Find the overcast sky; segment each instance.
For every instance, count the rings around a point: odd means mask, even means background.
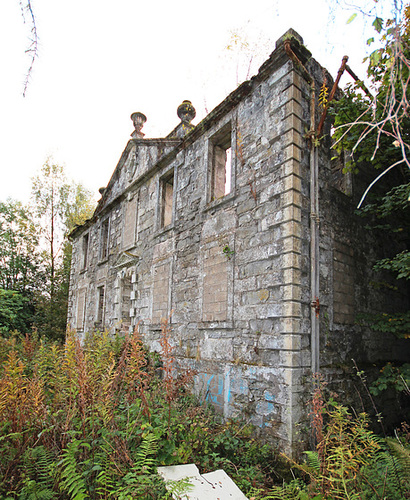
[[[65,166],[68,177],[83,184],[97,194],[98,188],[107,184],[133,130],[130,114],[135,111],[142,111],[149,118],[143,130],[148,138],[166,136],[180,122],[175,111],[183,99],[191,100],[197,111],[196,124],[245,78],[250,60],[253,74],[274,49],[275,41],[291,27],[299,33],[313,56],[335,76],[344,54],[351,56],[349,63],[358,75],[364,76],[365,68],[362,64],[368,32],[359,17],[352,23],[346,24],[353,11],[342,10],[336,1],[322,0],[206,0],[202,2],[191,0],[32,0],[40,39],[39,54],[26,95],[23,98],[23,83],[30,61],[24,51],[28,48],[29,23],[24,24],[18,0],[0,0],[0,157],[0,202],[9,197],[27,202],[30,193],[31,177],[36,174],[49,155]],[[230,50],[226,48],[232,40],[232,33],[238,33],[240,42]],[[356,0],[362,6],[368,0]]]

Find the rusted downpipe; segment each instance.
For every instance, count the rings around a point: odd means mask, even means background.
[[[344,56],[336,78],[333,86],[328,98],[327,103],[323,111],[317,130],[317,135],[319,136],[321,135],[325,119],[327,115],[327,111],[330,103],[333,99],[335,94],[342,75],[347,67],[348,56]]]
[[[366,94],[369,98],[370,97],[373,101],[374,97],[362,80],[360,80],[350,67],[349,65],[346,65],[346,70],[349,74],[355,81]]]
[[[284,40],[284,46],[285,50],[290,59],[294,62],[304,78],[310,84],[311,90],[310,119],[310,130],[308,134],[310,139],[311,146],[310,155],[310,234],[311,238],[310,247],[311,295],[311,364],[312,374],[319,371],[319,276],[319,199],[318,176],[318,155],[316,143],[317,132],[315,127],[316,99],[316,93],[315,82],[313,78],[293,51],[291,47],[290,40]]]
[[[330,103],[333,99],[335,94],[342,75],[343,75],[344,71],[347,71],[360,87],[367,95],[369,97],[373,100],[373,96],[361,80],[360,80],[347,63],[348,59],[348,56],[344,56],[335,81],[331,91],[328,98],[327,103],[322,114],[317,130],[317,136],[321,135],[325,119],[327,115],[327,111]]]

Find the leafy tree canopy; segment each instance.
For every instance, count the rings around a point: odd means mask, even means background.
[[[71,244],[65,237],[77,224],[81,224],[92,215],[94,208],[91,194],[83,185],[70,182],[66,179],[64,168],[49,158],[32,182],[33,203],[29,208],[17,201],[9,200],[0,204],[0,333],[16,329],[25,333],[32,325],[38,328],[39,332],[55,339],[63,339],[65,334],[71,257]]]
[[[368,64],[367,74],[371,91],[360,80],[348,86],[343,97],[335,104],[335,148],[340,152],[350,152],[350,158],[344,170],[357,172],[363,168],[369,171],[369,165],[375,169],[373,180],[363,194],[359,204],[360,214],[366,217],[372,227],[387,232],[395,243],[389,255],[374,264],[375,271],[388,272],[402,283],[401,288],[405,289],[405,281],[410,279],[410,253],[409,249],[410,211],[410,110],[409,102],[410,62],[410,4],[399,10],[395,1],[396,10],[394,18],[386,20],[376,16],[373,22],[375,36],[366,41],[371,46],[378,37],[382,45],[372,52],[367,60]],[[395,335],[402,338],[410,338],[410,311],[396,310],[396,313],[376,311],[366,320],[373,330]],[[386,388],[389,384],[399,391],[410,384],[408,365],[403,365],[401,370],[389,362],[389,369],[385,369],[382,376],[383,383],[377,380],[373,388],[375,394]],[[379,182],[383,177],[385,182]],[[397,288],[390,285],[390,289]]]
[[[0,289],[0,334],[4,335],[8,335],[8,333],[16,330],[22,333],[26,333],[30,330],[30,326],[32,322],[32,314],[29,307],[29,299],[18,292],[11,290]]]
[[[40,252],[38,247],[39,241],[38,229],[29,210],[17,201],[9,200],[6,202],[0,202],[0,287],[7,290],[17,291],[23,294],[27,294],[37,288],[41,279],[41,271]]]

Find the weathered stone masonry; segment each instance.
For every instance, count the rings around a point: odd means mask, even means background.
[[[342,193],[337,183],[326,139],[318,148],[320,203],[320,235],[319,240],[320,296],[312,306],[311,281],[310,177],[311,141],[306,136],[311,120],[311,86],[285,51],[284,40],[290,40],[290,46],[320,87],[324,71],[303,46],[300,36],[291,31],[277,42],[276,49],[254,77],[234,91],[197,126],[190,124],[196,112],[187,100],[177,109],[181,122],[165,139],[146,139],[141,131],[146,118],[141,112],[131,115],[136,129],[127,145],[92,218],[72,233],[73,253],[69,306],[69,324],[80,333],[105,327],[113,331],[139,325],[145,342],[152,350],[159,350],[160,322],[170,314],[178,366],[197,369],[196,390],[215,404],[227,417],[243,412],[259,427],[289,448],[297,442],[297,424],[306,418],[306,379],[310,377],[312,364],[311,313],[313,307],[320,323],[319,356],[321,365],[330,374],[341,375],[334,366],[341,366],[352,353],[364,351],[357,341],[364,333],[352,324],[356,313],[382,303],[382,297],[367,290],[372,268],[361,263],[370,244],[361,233],[353,214],[354,204],[350,193]],[[377,353],[370,341],[365,349],[369,358],[389,356],[390,344]],[[363,266],[359,274],[355,268],[358,262]]]

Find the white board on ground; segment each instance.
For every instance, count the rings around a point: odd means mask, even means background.
[[[189,500],[248,500],[246,496],[242,493],[230,477],[223,470],[219,470],[201,475],[195,464],[187,464],[185,465],[158,467],[158,472],[164,479],[166,483],[169,481],[177,481],[188,478],[191,486],[184,492],[183,496],[178,498]]]

